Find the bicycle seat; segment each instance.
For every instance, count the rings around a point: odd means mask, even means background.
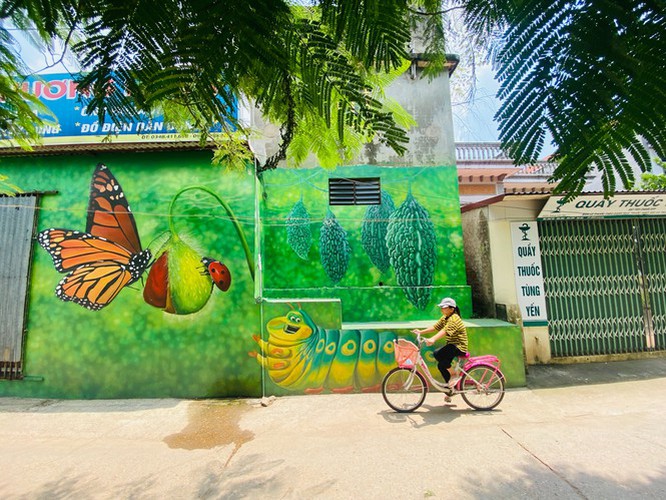
[[[469,359],[470,357],[470,353],[468,352],[466,352],[462,355],[457,356],[458,358],[463,359]]]

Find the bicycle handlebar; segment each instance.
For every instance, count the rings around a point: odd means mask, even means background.
[[[413,333],[416,337],[416,339],[419,345],[426,343],[425,340],[425,339],[421,334],[414,331],[410,332]]]

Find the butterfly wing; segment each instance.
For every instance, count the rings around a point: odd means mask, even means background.
[[[128,250],[104,238],[97,237],[90,234],[77,231],[61,229],[49,229],[39,233],[38,238],[39,243],[52,257],[56,270],[60,272],[68,272],[80,266],[105,261],[111,261],[121,265],[129,265],[132,256]]]
[[[151,257],[150,250],[142,250],[135,221],[121,186],[106,166],[98,163],[92,178],[86,232],[82,232],[63,229],[49,229],[39,233],[39,244],[51,255],[56,271],[69,273],[59,284],[56,289],[56,295],[63,300],[72,301],[92,310],[98,310],[109,304],[124,287],[138,280],[149,264]]]
[[[56,270],[60,272],[70,272],[59,284],[56,289],[56,296],[65,301],[72,301],[92,310],[99,310],[112,301],[123,287],[138,280],[150,262],[151,254],[149,250],[142,251],[137,254],[130,254],[128,250],[113,242],[87,233],[61,229],[49,229],[39,233],[38,242],[52,257]]]
[[[92,310],[100,310],[111,302],[125,286],[132,281],[132,273],[125,267],[113,262],[96,262],[78,267],[71,273],[61,280],[56,289],[56,294],[62,301],[72,301]]]
[[[95,236],[101,237],[116,243],[134,254],[138,254],[142,249],[135,220],[121,186],[106,165],[99,163],[96,168],[91,183],[86,232]]]

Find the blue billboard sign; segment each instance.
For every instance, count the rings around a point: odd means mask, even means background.
[[[139,118],[119,126],[113,123],[107,116],[101,124],[96,114],[88,115],[85,109],[85,97],[81,96],[73,76],[66,73],[43,75],[36,77],[28,77],[22,84],[22,89],[35,96],[52,111],[55,117],[55,124],[42,127],[40,131],[45,144],[90,143],[104,140],[114,142],[130,142],[188,140],[198,140],[198,135],[195,130],[184,136],[166,124],[162,116],[149,116],[143,112],[139,112]],[[220,132],[222,127],[218,125],[210,132]],[[237,105],[232,110],[233,116],[237,118]]]

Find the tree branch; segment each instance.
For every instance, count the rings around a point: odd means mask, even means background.
[[[280,134],[281,138],[278,151],[266,160],[264,164],[257,167],[256,175],[260,176],[264,171],[276,169],[280,161],[286,159],[286,152],[293,139],[295,126],[295,107],[292,94],[291,83],[290,77],[287,75],[285,79],[285,98],[287,102],[287,118],[280,128]]]
[[[466,8],[462,5],[458,5],[460,6],[455,6],[450,8],[438,11],[432,12],[422,12],[418,10],[411,7],[407,8],[413,13],[418,15],[427,16],[443,15],[452,11]]]

